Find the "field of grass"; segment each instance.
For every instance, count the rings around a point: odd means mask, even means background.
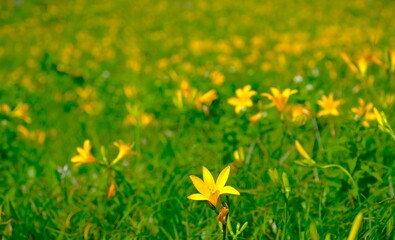
[[[313,1],[301,0],[251,1],[158,1],[150,0],[128,1],[93,1],[4,0],[0,4],[0,239],[347,239],[395,239],[395,201],[394,197],[395,137],[392,128],[395,124],[395,2],[387,0]]]

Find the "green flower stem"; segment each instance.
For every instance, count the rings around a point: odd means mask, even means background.
[[[287,206],[287,201],[285,201],[284,204],[285,205],[284,214],[285,215],[284,218],[284,222],[282,234],[282,238],[280,239],[284,240],[285,239],[287,226],[288,221],[287,217],[288,219]]]
[[[358,187],[350,173],[344,168],[341,166],[337,164],[331,164],[327,165],[321,166],[318,165],[316,166],[322,169],[332,168],[334,167],[338,168],[344,172],[349,178],[351,180],[352,184],[357,191]],[[360,198],[358,192],[357,193],[358,202],[360,203]]]

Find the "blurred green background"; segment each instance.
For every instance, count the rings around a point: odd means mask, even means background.
[[[230,214],[234,225],[248,221],[249,225],[239,239],[277,239],[283,236],[292,239],[312,239],[311,222],[322,239],[328,235],[335,239],[346,238],[356,213],[362,210],[366,214],[359,236],[374,239],[393,239],[394,211],[393,175],[395,150],[393,140],[375,126],[364,128],[349,109],[358,106],[358,98],[364,99],[386,113],[390,125],[394,126],[394,79],[388,67],[395,61],[389,54],[394,50],[395,36],[394,1],[214,1],[44,1],[2,0],[0,4],[0,158],[0,235],[4,239],[216,239],[221,237],[215,214],[202,202],[194,202],[185,198],[196,191],[188,175],[201,176],[201,167],[205,166],[216,175],[226,166],[234,161],[233,152],[241,146],[249,159],[232,170],[229,184],[242,192],[240,197],[231,196],[232,207]],[[238,116],[225,100],[234,96],[235,90],[248,84],[258,93],[269,92],[269,87],[298,89],[299,93],[291,97],[290,102],[309,104],[313,113],[318,111],[317,101],[324,94],[334,93],[336,99],[344,100],[340,108],[341,116],[325,119],[310,118],[305,124],[294,124],[281,120],[277,111],[266,107],[269,101],[259,96],[254,97],[254,108]],[[94,155],[100,159],[102,145],[110,156],[116,156],[118,150],[111,143],[120,140],[133,144],[137,155],[125,158],[118,166],[116,175],[117,193],[111,200],[106,197],[108,182],[105,169],[94,164],[75,167],[69,162],[85,139],[91,139]],[[214,88],[219,93],[207,115],[187,102],[181,109],[174,102],[183,81],[202,93]],[[347,177],[339,170],[314,170],[297,166],[294,161],[300,158],[293,146],[295,140],[300,140],[314,159],[324,164],[338,163],[349,171],[358,185],[358,202]],[[267,173],[270,167],[288,173],[292,190],[288,205],[289,220],[284,222],[282,192],[272,184]],[[357,63],[361,58],[370,60],[365,77],[358,76],[341,57],[342,52]],[[265,111],[265,116],[259,123],[250,124],[247,119],[259,111]],[[273,229],[286,226],[287,235]],[[331,123],[336,127],[336,135],[331,134]],[[15,114],[15,109],[21,109],[21,114]],[[373,63],[375,58],[383,65]]]

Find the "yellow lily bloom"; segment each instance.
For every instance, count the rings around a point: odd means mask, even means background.
[[[219,197],[223,194],[227,194],[240,195],[240,193],[234,188],[230,186],[225,186],[227,180],[229,176],[230,170],[230,166],[228,166],[222,170],[215,183],[213,177],[209,170],[205,167],[203,167],[203,180],[195,176],[191,175],[190,178],[193,184],[199,193],[188,196],[188,199],[195,200],[205,200],[209,202],[213,207],[217,207]]]
[[[350,110],[357,115],[360,118],[364,117],[364,119],[362,123],[363,126],[367,128],[370,126],[369,121],[377,120],[376,119],[376,117],[373,111],[373,107],[374,107],[372,103],[368,103],[366,104],[364,100],[360,98],[358,99],[359,105],[359,107],[357,108],[355,107]]]
[[[251,89],[251,85],[247,85],[242,88],[237,89],[236,92],[236,97],[229,98],[227,101],[227,103],[235,107],[235,112],[236,114],[240,113],[241,110],[246,108],[249,107],[253,106],[253,102],[251,99],[251,97],[257,94],[257,92],[252,90]]]
[[[83,148],[77,147],[77,150],[78,154],[71,158],[71,162],[78,166],[82,164],[88,163],[92,163],[97,161],[95,157],[91,154],[91,145],[89,140],[85,140],[83,146]]]
[[[339,114],[339,110],[338,112],[337,108],[341,103],[342,105],[342,100],[334,100],[333,97],[333,93],[330,93],[328,97],[324,95],[322,96],[321,100],[318,100],[317,103],[322,109],[322,110],[318,112],[317,116],[319,117],[327,115],[331,115],[338,116]]]
[[[287,103],[290,96],[298,92],[297,90],[292,90],[288,88],[286,89],[282,92],[280,92],[280,89],[274,88],[270,88],[270,92],[271,90],[272,94],[267,93],[263,93],[260,95],[268,98],[268,99],[272,101],[272,102],[278,110],[279,112],[283,112],[284,109]]]
[[[134,155],[137,153],[131,150],[132,145],[125,144],[124,142],[120,141],[119,142],[115,142],[114,145],[119,148],[119,152],[116,158],[113,160],[112,165],[116,164],[117,162],[123,158],[128,155]]]
[[[199,109],[203,109],[203,105],[210,105],[214,100],[218,98],[218,96],[216,90],[212,89],[197,98],[196,105],[197,108]]]

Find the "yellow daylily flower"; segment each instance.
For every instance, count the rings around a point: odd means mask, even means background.
[[[331,115],[338,116],[339,114],[339,110],[338,112],[337,108],[341,103],[342,105],[342,100],[334,100],[333,97],[333,93],[330,93],[328,97],[324,95],[322,96],[321,100],[318,100],[317,103],[322,109],[322,110],[318,112],[317,116],[319,117],[327,115]]]
[[[290,105],[288,109],[290,111],[292,119],[290,120],[293,122],[305,123],[307,119],[307,117],[311,115],[311,112],[308,107],[306,107],[300,104],[296,104],[294,105]]]
[[[31,119],[29,115],[28,114],[29,106],[27,104],[23,103],[18,103],[14,110],[13,109],[12,113],[11,113],[13,117],[19,118],[23,120],[27,123],[31,123]]]
[[[78,166],[82,164],[88,163],[92,163],[97,161],[95,157],[91,154],[91,145],[89,140],[85,140],[83,146],[83,148],[77,147],[77,150],[78,154],[71,158],[71,162]]]
[[[197,98],[196,105],[197,108],[199,109],[203,109],[203,105],[210,105],[214,100],[218,98],[216,90],[212,89]]]
[[[377,120],[376,119],[376,117],[373,111],[373,107],[374,107],[372,103],[368,103],[366,104],[364,100],[360,98],[358,99],[359,105],[358,109],[357,107],[355,107],[350,110],[358,116],[358,118],[362,118],[363,117],[362,125],[367,128],[368,127],[370,126],[369,121]]]
[[[128,155],[133,155],[137,154],[137,153],[131,150],[132,145],[125,144],[123,141],[118,141],[120,142],[115,142],[114,145],[119,148],[119,152],[116,158],[113,160],[112,165],[116,164],[117,162],[123,158]]]
[[[218,71],[214,71],[210,74],[210,78],[213,84],[218,85],[222,85],[224,83],[225,79],[224,75],[220,72]]]
[[[219,197],[223,194],[227,194],[240,195],[240,193],[234,188],[230,186],[225,186],[227,180],[229,176],[230,170],[230,166],[228,166],[222,170],[215,183],[213,177],[209,170],[205,167],[203,167],[203,180],[195,176],[191,175],[190,178],[193,184],[199,193],[188,196],[188,199],[195,200],[205,200],[209,202],[213,207],[217,207]]]
[[[280,92],[280,89],[274,88],[270,88],[270,92],[271,90],[272,94],[267,93],[263,93],[260,95],[268,98],[268,99],[272,101],[272,102],[278,110],[279,112],[283,112],[284,109],[287,103],[290,96],[298,92],[297,90],[291,90],[290,88],[286,88],[283,92]]]
[[[251,99],[251,97],[257,94],[257,92],[252,90],[251,89],[251,85],[247,85],[242,88],[237,89],[236,92],[236,97],[229,98],[227,101],[227,103],[235,107],[235,112],[236,114],[240,113],[241,110],[246,108],[249,107],[253,106],[253,102]]]

